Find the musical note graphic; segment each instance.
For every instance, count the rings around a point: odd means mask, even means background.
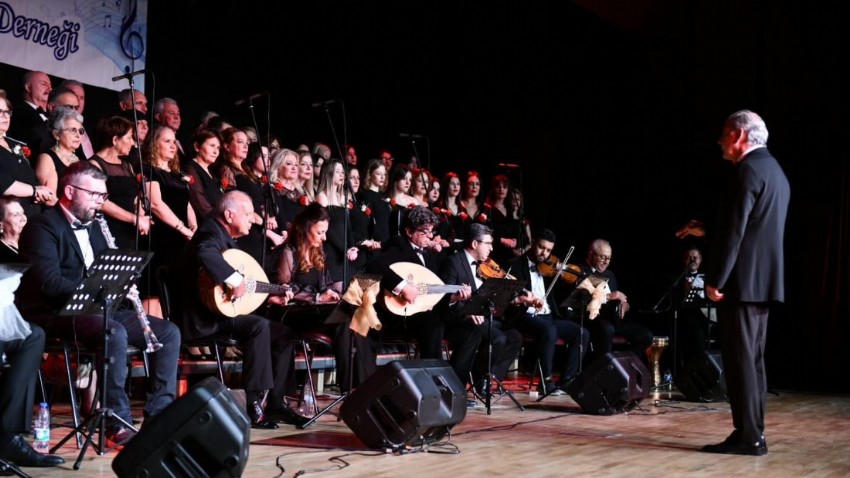
[[[106,28],[111,28],[111,21],[112,15],[110,14],[106,14],[104,17],[104,22],[103,27]]]

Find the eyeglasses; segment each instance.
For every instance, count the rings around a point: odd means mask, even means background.
[[[479,241],[480,244],[489,245],[493,245],[493,241]]]
[[[416,232],[428,237],[432,237],[434,235],[434,231],[430,229],[418,229],[414,232]]]
[[[86,189],[76,185],[70,185],[74,188],[88,193],[91,199],[100,199],[106,201],[109,195],[108,192],[99,192]]]
[[[603,255],[593,252],[592,254],[596,257],[601,261],[606,262],[610,262],[611,258],[611,256]]]
[[[62,128],[61,131],[66,132],[75,133],[81,136],[85,134],[85,128],[81,127],[79,128]]]
[[[11,117],[13,112],[11,111],[13,110],[0,110],[0,117],[4,116]]]

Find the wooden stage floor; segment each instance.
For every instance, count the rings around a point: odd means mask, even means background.
[[[489,416],[483,406],[468,410],[465,420],[453,428],[449,445],[431,446],[425,452],[394,454],[352,446],[354,433],[333,415],[328,413],[304,431],[287,425],[272,431],[252,430],[249,459],[243,476],[248,477],[423,477],[532,476],[536,477],[575,476],[671,477],[682,476],[794,476],[839,477],[850,476],[850,396],[781,391],[769,397],[766,434],[770,453],[763,457],[712,455],[697,451],[702,445],[722,441],[731,430],[731,416],[727,402],[698,403],[681,401],[678,393],[651,396],[630,412],[607,416],[587,415],[569,396],[547,397],[540,405],[516,382],[507,382],[517,398],[529,408],[522,412],[506,397],[494,404]],[[25,469],[35,477],[112,477],[111,463],[118,451],[99,456],[89,449],[78,472],[70,468],[79,453],[72,440],[59,451],[68,463],[55,469]],[[55,440],[64,436],[68,430],[60,427],[52,431]],[[328,404],[332,396],[322,398],[320,405]],[[326,448],[338,444],[344,448]],[[278,461],[286,471],[276,467]]]

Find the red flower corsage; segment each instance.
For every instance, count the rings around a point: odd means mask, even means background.
[[[189,185],[194,185],[195,181],[194,177],[188,174],[183,173],[182,173],[181,180]]]
[[[227,177],[225,176],[224,178],[223,176],[220,182],[220,189],[223,191],[227,189],[229,184],[229,181]]]
[[[30,158],[32,153],[30,148],[28,146],[24,146],[21,149],[22,152],[25,158]]]
[[[349,210],[353,210],[354,205],[352,201],[348,201],[347,203],[347,207]]]
[[[260,178],[260,182],[263,184],[268,184],[269,180],[267,175],[262,175]]]
[[[372,212],[370,208],[365,204],[364,203],[361,207],[361,211],[367,216],[371,216]]]
[[[136,179],[137,183],[141,184],[143,179],[141,172],[136,175]]]
[[[284,190],[284,186],[282,182],[278,181],[279,182],[274,183],[273,188],[280,192]]]
[[[478,215],[477,220],[477,221],[482,222],[486,222],[488,218],[486,214],[482,213]]]
[[[299,198],[299,203],[304,206],[310,205],[309,204],[309,198],[305,195],[301,195]]]
[[[460,212],[459,216],[461,220],[465,221],[465,220],[469,219],[469,215],[465,212]]]

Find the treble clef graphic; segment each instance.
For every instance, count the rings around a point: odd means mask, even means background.
[[[122,51],[130,59],[135,60],[141,57],[144,50],[144,41],[141,35],[136,31],[131,30],[135,22],[137,15],[137,0],[130,0],[128,3],[128,13],[122,19],[119,39]]]

